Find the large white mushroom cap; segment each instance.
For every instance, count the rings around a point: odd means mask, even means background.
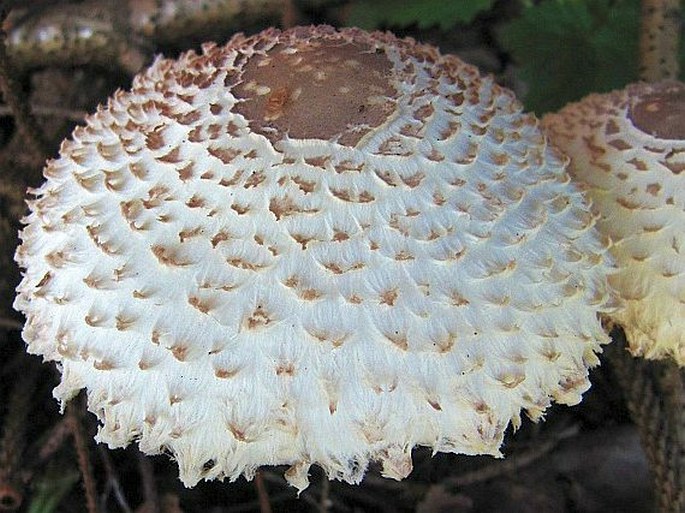
[[[161,59],[134,80],[131,92],[118,92],[62,145],[59,158],[45,167],[46,182],[35,194],[16,258],[25,271],[15,306],[28,317],[23,334],[29,351],[59,363],[63,378],[54,395],[63,403],[85,387],[89,406],[102,423],[97,438],[115,448],[137,439],[144,453],[170,452],[179,463],[181,479],[189,487],[201,479],[250,477],[260,465],[291,465],[285,476],[297,488],[306,488],[309,466],[319,464],[331,478],[359,483],[370,461],[380,461],[384,475],[402,479],[411,471],[411,449],[418,444],[445,452],[498,455],[506,426],[519,424],[521,411],[538,420],[552,400],[574,405],[588,387],[588,371],[606,338],[596,316],[613,302],[607,283],[607,245],[593,228],[594,218],[580,191],[570,184],[563,160],[548,148],[533,116],[523,114],[513,95],[456,58],[387,34],[316,27],[236,37],[225,46],[205,45],[202,56],[189,52],[176,61]]]
[[[544,118],[543,124],[555,144],[571,157],[570,173],[587,191],[600,218],[598,228],[613,240],[612,252],[620,271],[609,279],[624,301],[624,306],[610,317],[624,327],[632,354],[652,359],[672,358],[681,366],[685,366],[685,84],[669,81],[656,84],[635,84],[608,94],[594,94]]]

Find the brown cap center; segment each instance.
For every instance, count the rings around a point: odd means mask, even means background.
[[[658,86],[656,91],[643,96],[630,108],[628,116],[634,126],[643,132],[661,139],[668,139],[681,140],[685,139],[685,86],[673,83]]]
[[[273,141],[280,140],[285,133],[292,138],[338,139],[341,144],[355,145],[369,130],[382,124],[394,108],[393,98],[398,94],[390,83],[392,65],[384,51],[365,44],[339,39],[319,39],[302,40],[290,45],[277,44],[264,54],[255,54],[245,65],[240,82],[233,91],[237,98],[245,100],[234,109],[248,120],[252,129]]]

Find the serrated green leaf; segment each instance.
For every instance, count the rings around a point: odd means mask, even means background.
[[[637,80],[638,36],[640,4],[638,0],[546,0],[538,4],[526,7],[520,17],[507,24],[499,33],[499,38],[505,50],[509,52],[519,67],[521,77],[529,89],[523,100],[527,108],[539,113],[556,110],[570,101],[577,100],[591,92],[603,92],[622,87],[629,82]]]
[[[415,24],[421,29],[437,26],[442,30],[447,30],[458,23],[470,23],[479,13],[490,9],[494,3],[494,0],[355,0],[349,6],[347,24],[369,29],[384,27],[405,27]]]

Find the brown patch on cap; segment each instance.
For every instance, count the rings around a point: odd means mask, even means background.
[[[668,82],[654,86],[650,92],[640,97],[638,101],[631,106],[628,116],[634,126],[643,132],[651,135],[660,139],[666,139],[681,140],[685,139],[685,85],[672,82]]]
[[[324,38],[320,37],[296,39],[286,44],[278,43],[264,53],[254,54],[245,65],[240,82],[233,90],[237,98],[245,100],[238,103],[234,110],[249,120],[251,129],[274,141],[279,140],[286,134],[292,138],[305,139],[310,138],[327,140],[337,138],[341,143],[353,146],[371,129],[380,126],[394,109],[393,99],[398,93],[390,83],[392,65],[384,51],[366,42],[355,42],[341,36]]]

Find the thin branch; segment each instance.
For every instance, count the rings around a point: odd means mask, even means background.
[[[319,504],[319,509],[320,513],[328,513],[332,504],[330,498],[330,481],[326,475],[324,475],[321,480],[321,488]]]
[[[545,439],[541,440],[529,449],[510,455],[506,459],[489,464],[470,472],[466,472],[456,476],[445,479],[440,483],[444,486],[448,486],[463,487],[477,483],[481,483],[503,475],[513,475],[517,471],[532,464],[553,451],[561,441],[578,434],[578,426],[570,426],[570,427]]]
[[[70,419],[62,419],[52,427],[48,436],[39,448],[37,462],[40,464],[44,463],[49,459],[60,449],[71,432]]]
[[[139,451],[137,451],[138,465],[143,487],[144,501],[147,513],[161,513],[160,508],[159,496],[155,477],[154,468],[152,464],[151,459],[147,457]]]
[[[260,513],[272,513],[272,508],[269,499],[268,493],[264,479],[260,471],[257,471],[255,478],[255,485],[256,485],[259,502],[260,509]]]
[[[102,511],[107,511],[107,499],[111,493],[124,513],[133,513],[123,492],[118,476],[107,449],[102,445],[98,445],[97,448],[105,470],[106,478],[104,489],[101,495],[100,505]]]
[[[243,501],[229,506],[225,506],[222,512],[231,513],[253,512],[259,505],[259,500],[255,501]],[[271,502],[278,503],[292,499],[294,494],[290,491],[285,491],[274,495],[271,499]],[[165,511],[164,513],[169,513]]]
[[[299,14],[297,6],[295,4],[294,0],[284,0],[281,15],[281,24],[283,28],[291,28],[298,24]]]
[[[387,500],[384,496],[367,491],[364,487],[356,486],[342,486],[337,488],[337,493],[340,495],[347,496],[353,500],[366,503],[374,511],[385,513],[393,513],[397,510],[396,505]]]
[[[639,50],[640,54],[640,66],[639,73],[641,79],[650,82],[655,82],[665,79],[677,79],[679,72],[679,43],[682,19],[682,10],[680,0],[642,0],[641,26]]]
[[[79,468],[81,472],[88,513],[98,513],[99,510],[97,502],[97,490],[88,451],[88,447],[81,423],[81,416],[76,404],[73,402],[67,408],[67,413],[76,451]]]
[[[22,330],[23,324],[20,322],[10,318],[4,317],[0,317],[0,329],[13,330]]]

